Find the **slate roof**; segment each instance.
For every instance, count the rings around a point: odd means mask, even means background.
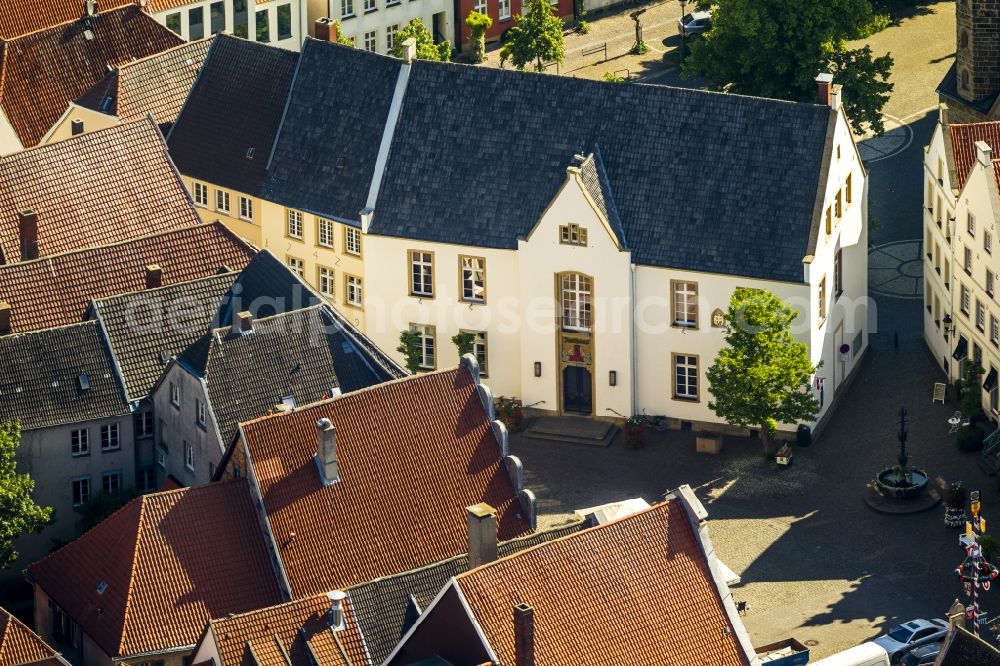
[[[168,285],[216,274],[222,265],[239,271],[257,251],[227,229],[220,221],[168,231],[114,244],[61,254],[32,261],[0,266],[0,300],[12,305],[12,331],[23,332],[65,325],[83,320],[91,300],[144,289],[146,282],[146,267],[155,263],[161,267],[163,284]]]
[[[187,176],[252,195],[259,195],[266,175],[266,166],[282,118],[298,55],[294,52],[220,34],[213,39],[201,72],[168,137],[170,152],[180,171]]]
[[[595,146],[595,152],[585,157],[579,165],[581,180],[585,189],[618,237],[623,246],[627,248],[627,244],[621,220],[599,152],[599,147]]]
[[[957,63],[953,63],[938,86],[936,90],[938,94],[959,104],[973,109],[986,116],[992,108],[997,99],[998,95],[996,94],[981,100],[973,101],[966,100],[958,91],[957,72]]]
[[[45,331],[0,337],[0,413],[5,418],[19,419],[22,429],[33,429],[123,415],[130,412],[109,352],[96,322],[86,322]],[[82,389],[78,379],[84,372],[90,388]]]
[[[975,143],[979,141],[984,141],[993,149],[994,163],[996,178],[1000,179],[1000,150],[1000,121],[993,121],[970,124],[952,124],[947,126],[947,130],[950,134],[951,146],[955,167],[958,189],[963,188],[971,171],[977,162],[977,154]]]
[[[360,358],[357,364],[336,362],[338,358],[360,355],[321,305],[255,320],[252,334],[241,335],[228,328],[217,329],[211,333],[204,376],[208,383],[209,398],[224,445],[230,442],[239,423],[266,415],[287,396],[300,406],[331,397],[336,390],[345,392],[374,385],[388,379]]]
[[[957,627],[952,629],[942,645],[942,649],[934,666],[1000,666],[1000,651],[983,640],[962,628]]]
[[[457,576],[455,581],[477,623],[501,663],[515,663],[513,605],[523,602],[534,609],[535,653],[537,664],[576,666],[584,654],[588,663],[614,664],[622,666],[676,664],[749,664],[701,547],[680,499],[669,500],[628,517],[532,548]]]
[[[519,505],[470,371],[461,367],[377,385],[286,414],[262,418],[242,424],[244,441],[284,569],[295,597],[337,589],[416,568],[466,551],[465,507],[483,501],[498,509],[498,538],[509,539],[530,531],[528,520],[519,513]],[[317,445],[316,421],[328,417],[336,429],[340,481],[324,487],[315,459]]]
[[[565,167],[572,154],[592,152],[597,144],[635,263],[796,282],[802,281],[829,128],[835,117],[829,107],[661,86],[637,84],[610,86],[602,82],[419,60],[413,64],[370,229],[372,234],[499,248],[516,248],[517,239],[528,233],[565,178]],[[370,56],[357,64],[374,71],[381,67],[382,57]],[[342,88],[339,93],[348,99],[360,96]]]
[[[272,605],[283,600],[246,480],[237,480],[140,496],[76,540],[28,568],[25,574],[74,620],[112,658],[193,645],[209,619]]]
[[[185,101],[205,59],[212,40],[206,39],[187,43],[151,56],[118,67],[107,75],[105,80],[93,87],[76,102],[82,106],[115,116],[127,122],[151,115],[160,126],[172,124]]]
[[[0,40],[6,40],[80,18],[82,14],[83,3],[78,0],[0,0]],[[99,9],[106,11],[130,4],[134,4],[134,0],[101,0]]]
[[[101,12],[91,20],[93,39],[87,39],[84,34],[85,26],[81,20],[74,19],[60,25],[30,33],[5,42],[2,51],[2,86],[0,90],[0,105],[24,147],[35,146],[63,113],[69,103],[106,78],[108,66],[113,67],[160,52],[183,43],[180,37],[143,12],[136,3],[113,10]],[[77,9],[82,11],[82,3],[77,2]]]
[[[21,260],[19,213],[29,208],[37,213],[39,257],[76,249],[101,245],[200,223],[196,210],[170,160],[161,133],[150,119],[142,120],[82,135],[63,141],[0,157],[0,255],[6,264]]]
[[[312,39],[306,39],[301,54],[289,103],[269,166],[270,174],[264,196],[269,200],[320,215],[345,221],[357,221],[361,210],[366,207],[379,149],[401,65],[401,60]],[[432,129],[427,138],[433,141],[439,135]]]
[[[234,312],[249,311],[258,319],[323,303],[311,288],[268,250],[263,250],[248,263],[231,288],[220,300],[212,328],[229,327],[233,322]]]
[[[353,608],[348,600],[342,602],[345,628],[335,631],[330,630],[328,614],[331,604],[325,592],[290,602],[251,612],[214,620],[210,623],[220,659],[219,666],[360,666],[371,663],[366,652],[363,638],[357,626]]]
[[[180,354],[205,334],[217,304],[236,279],[236,273],[228,272],[155,289],[149,289],[97,300],[93,304],[93,312],[104,329],[121,371],[129,400],[136,400],[148,395],[171,357]]]
[[[351,587],[347,591],[352,602],[355,615],[374,665],[382,664],[399,641],[405,629],[407,607],[411,596],[420,610],[425,609],[452,577],[469,570],[467,553],[423,568]],[[584,528],[583,520],[576,520],[567,524],[507,541],[498,544],[499,557],[505,557],[542,543],[575,533]]]
[[[63,666],[67,663],[60,658],[60,654],[43,641],[40,637],[6,610],[0,607],[0,666],[23,666],[29,664],[40,666]]]

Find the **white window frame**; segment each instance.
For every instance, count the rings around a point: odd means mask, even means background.
[[[89,428],[81,428],[71,430],[71,455],[74,457],[81,457],[89,455]]]
[[[488,14],[488,0],[475,0],[474,7],[474,11],[483,14]]]
[[[963,285],[960,288],[960,309],[967,317],[970,313],[971,305],[971,298],[969,289]]]
[[[972,269],[972,260],[973,256],[972,249],[968,246],[964,246],[964,268],[967,273],[971,273]]]
[[[974,238],[976,233],[976,227],[975,216],[971,212],[967,212],[967,231],[970,236]]]
[[[208,203],[208,186],[199,182],[193,182],[193,197],[196,205],[202,207],[207,207]]]
[[[467,302],[480,303],[486,303],[486,261],[484,257],[460,255],[462,300]]]
[[[995,279],[995,275],[992,270],[986,268],[985,285],[985,290],[989,296],[993,296],[994,292]]]
[[[409,250],[410,274],[410,295],[420,297],[434,297],[434,254],[428,251]]]
[[[983,241],[984,251],[988,254],[992,254],[992,234],[989,230],[984,230],[984,236]]]
[[[1000,320],[994,315],[990,315],[990,339],[994,346],[1000,346]]]
[[[102,491],[106,494],[121,494],[123,483],[123,474],[121,470],[112,470],[102,472]],[[114,479],[117,479],[117,487],[115,487]]]
[[[90,476],[75,477],[71,480],[72,486],[71,494],[73,506],[80,506],[88,501],[91,495],[90,480]]]
[[[333,248],[334,246],[334,222],[325,218],[317,217],[317,244],[324,247]]]
[[[240,219],[250,222],[254,221],[253,204],[252,199],[241,195],[239,198],[240,200],[240,206],[239,215]]]
[[[377,40],[378,30],[372,30],[364,33],[363,36],[363,43],[365,51],[373,52],[377,52]]]
[[[431,325],[411,324],[411,331],[418,333],[419,368],[423,370],[434,370],[436,367],[436,354],[437,350],[436,339],[436,331],[435,327]]]
[[[100,430],[101,444],[101,451],[104,452],[116,451],[121,449],[121,440],[120,425],[116,422],[102,425]]]
[[[318,291],[322,294],[332,298],[334,295],[335,273],[334,269],[329,268],[325,266],[317,266],[317,285]]]
[[[170,402],[175,408],[179,408],[181,399],[180,394],[180,389],[179,385],[172,381],[169,384],[169,398]]]
[[[207,423],[207,411],[206,404],[199,399],[196,399],[196,423],[200,426],[205,427]]]
[[[361,243],[361,230],[351,227],[345,227],[345,253],[361,257],[362,252]]]
[[[346,18],[355,16],[354,4],[354,0],[341,0],[341,17]]]
[[[292,209],[288,209],[286,219],[287,219],[286,232],[289,237],[299,240],[302,240],[303,236],[303,214],[299,211]]]
[[[593,322],[593,281],[591,277],[580,273],[565,273],[559,275],[559,284],[561,323],[563,330],[586,332],[591,330]]]
[[[153,436],[154,432],[153,428],[154,420],[152,411],[141,411],[137,414],[136,421],[137,425],[136,430],[136,437],[142,438],[151,437]]]
[[[186,440],[183,441],[184,465],[190,471],[194,472],[194,464],[193,445]]]
[[[976,301],[976,327],[981,331],[985,331],[986,323],[986,308],[984,303],[977,298]]]
[[[365,13],[373,12],[377,10],[377,0],[364,0],[363,8]]]
[[[216,189],[216,211],[224,213],[228,215],[230,212],[230,196],[229,192],[221,189]]]
[[[386,52],[391,53],[393,49],[395,40],[395,35],[399,29],[399,24],[394,24],[386,27]],[[393,4],[393,2],[389,1],[386,6]]]
[[[473,335],[473,345],[472,352],[479,364],[480,370],[480,374],[483,378],[488,376],[488,335],[486,331],[466,330],[462,329],[459,333],[467,333]]]
[[[511,0],[499,0],[498,7],[498,15],[500,20],[505,20],[511,18]]]
[[[291,256],[286,256],[286,265],[289,269],[292,272],[302,279],[304,276],[304,260],[297,257]]]
[[[673,368],[673,398],[683,400],[699,400],[699,360],[697,355],[676,353],[672,356]]]
[[[345,276],[346,292],[345,297],[348,304],[358,307],[362,307],[363,303],[363,278],[349,274]]]

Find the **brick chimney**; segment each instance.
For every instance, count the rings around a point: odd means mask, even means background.
[[[250,311],[242,311],[238,313],[238,319],[237,330],[241,335],[249,333],[253,331],[253,317]]]
[[[498,555],[496,510],[486,502],[470,506],[466,507],[467,515],[467,536],[469,568],[472,569],[496,560]]]
[[[515,666],[534,666],[535,662],[534,653],[535,633],[532,607],[524,603],[514,606],[515,661]]]
[[[984,141],[978,141],[973,145],[975,145],[977,161],[984,166],[990,166],[992,163],[992,150],[989,144]]]
[[[833,74],[824,72],[819,74],[815,79],[818,89],[817,104],[825,106],[830,106],[832,100]]]
[[[314,35],[317,40],[325,41],[331,43],[337,43],[339,40],[336,21],[327,17],[323,17],[316,20],[314,26]]]
[[[403,42],[403,59],[405,63],[412,64],[416,57],[416,38],[410,37]]]
[[[162,268],[157,264],[151,264],[146,266],[145,284],[147,289],[152,289],[162,287]]]
[[[10,304],[4,301],[0,301],[0,335],[9,335],[12,331],[12,326],[11,322],[12,314],[12,309]]]
[[[38,242],[38,218],[37,213],[29,209],[18,213],[19,219],[20,251],[22,261],[36,259],[39,253]]]
[[[336,449],[336,430],[329,418],[321,418],[316,422],[317,436],[317,454],[316,459],[324,485],[329,485],[340,481]]]

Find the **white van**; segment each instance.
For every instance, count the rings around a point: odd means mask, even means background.
[[[873,642],[867,642],[860,645],[835,654],[815,662],[811,662],[811,666],[890,666],[890,660],[886,650]]]

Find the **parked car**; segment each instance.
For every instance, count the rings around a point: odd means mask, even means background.
[[[916,647],[906,653],[902,660],[902,664],[906,666],[928,666],[935,663],[942,647],[942,643],[936,642]]]
[[[947,621],[940,619],[927,620],[923,619],[915,619],[892,628],[887,634],[873,640],[873,642],[884,648],[889,655],[892,663],[899,663],[906,652],[916,647],[943,640],[949,629]]]
[[[703,33],[710,29],[712,21],[710,11],[697,11],[684,15],[678,22],[678,27],[679,33],[682,37],[686,37]]]

